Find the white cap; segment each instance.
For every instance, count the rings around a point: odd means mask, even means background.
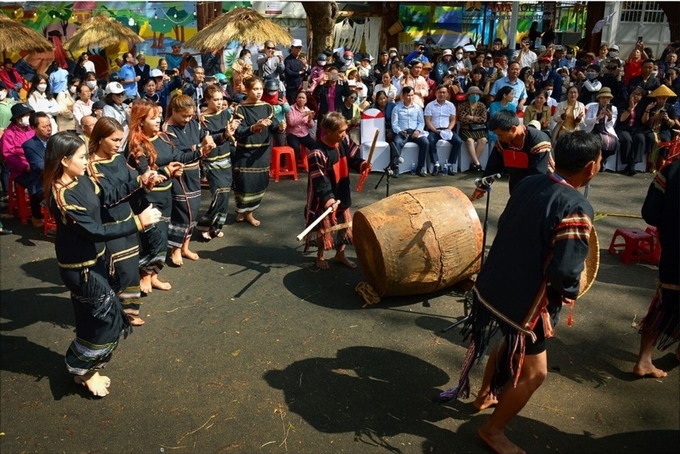
[[[125,90],[123,86],[118,82],[111,82],[106,86],[105,91],[105,95],[112,94],[119,94],[124,92]]]
[[[152,69],[150,73],[150,77],[152,78],[163,77],[163,72],[159,69]]]
[[[291,47],[302,47],[302,41],[299,39],[293,39],[291,45]]]

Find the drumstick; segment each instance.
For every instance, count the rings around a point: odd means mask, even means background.
[[[306,228],[296,237],[298,241],[302,241],[303,238],[311,231],[327,216],[333,211],[334,207],[338,205],[340,201],[336,201],[333,205],[330,206],[322,213],[323,214],[319,217]]]
[[[361,192],[363,188],[363,185],[370,171],[373,155],[376,147],[377,141],[379,135],[379,131],[376,127],[376,130],[374,136],[369,153],[368,157],[366,161],[368,165],[361,174],[356,190],[357,192]]]

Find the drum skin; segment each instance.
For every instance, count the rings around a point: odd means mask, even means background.
[[[391,196],[357,211],[353,218],[353,230],[354,244],[360,267],[367,281],[381,297],[431,293],[470,278],[479,272],[483,238],[483,230],[474,207],[466,195],[456,188],[447,186],[405,191]]]

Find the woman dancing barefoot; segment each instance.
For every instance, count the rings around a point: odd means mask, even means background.
[[[165,128],[169,139],[181,153],[192,157],[199,156],[191,161],[182,159],[185,164],[183,173],[180,177],[173,180],[172,189],[172,196],[173,200],[168,239],[168,243],[171,247],[171,259],[174,265],[183,266],[183,257],[195,261],[200,257],[189,249],[190,240],[197,222],[200,204],[201,189],[199,164],[201,155],[207,155],[217,146],[208,131],[195,120],[196,106],[192,98],[186,95],[177,95],[170,100]]]
[[[139,267],[141,292],[150,293],[152,289],[171,290],[171,284],[160,280],[158,275],[164,266],[167,252],[168,240],[168,224],[171,215],[172,203],[171,189],[172,179],[180,177],[183,172],[183,160],[194,160],[200,158],[200,152],[190,153],[181,153],[160,130],[162,110],[159,106],[149,101],[139,100],[131,104],[130,139],[127,154],[128,164],[142,174],[151,169],[166,177],[166,180],[158,184],[148,193],[137,192],[131,201],[133,212],[141,212],[149,203],[162,212],[161,221],[154,228],[155,232],[145,231],[140,234],[140,254]]]
[[[55,247],[61,278],[71,293],[71,300],[75,315],[76,336],[65,355],[67,369],[74,377],[75,382],[84,386],[95,396],[102,397],[109,394],[110,379],[99,374],[98,370],[107,364],[119,342],[121,332],[126,336],[132,330],[118,298],[107,281],[110,275],[105,245],[105,241],[126,237],[159,221],[161,213],[156,209],[149,207],[138,215],[133,215],[121,222],[102,224],[101,206],[96,187],[92,180],[85,175],[87,166],[87,150],[84,143],[75,133],[61,132],[49,138],[45,155],[44,186],[47,204],[54,216],[57,226]]]
[[[285,122],[278,122],[274,115],[274,108],[269,104],[260,101],[263,93],[263,84],[259,78],[252,76],[245,79],[244,83],[247,93],[247,100],[235,108],[234,117],[241,122],[236,130],[237,147],[234,153],[233,164],[234,194],[236,202],[237,222],[245,221],[256,227],[260,225],[260,221],[255,218],[253,213],[259,206],[269,183],[269,175],[272,144],[272,135],[276,132],[283,132],[286,127]]]

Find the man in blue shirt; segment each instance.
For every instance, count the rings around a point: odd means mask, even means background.
[[[410,64],[411,60],[416,59],[420,60],[423,63],[430,61],[424,53],[425,48],[423,43],[417,42],[416,41],[414,50],[403,59],[406,65]]]
[[[50,73],[49,78],[49,85],[51,89],[52,94],[56,97],[56,95],[67,90],[68,88],[68,79],[69,75],[68,71],[55,64],[56,67],[55,70]]]
[[[138,90],[137,83],[141,77],[137,75],[134,67],[135,63],[135,59],[132,53],[126,52],[123,56],[125,63],[121,68],[119,72],[120,82],[125,89],[126,97],[134,99],[138,97]]]
[[[514,60],[508,67],[508,75],[499,79],[494,83],[490,93],[491,96],[495,96],[497,92],[501,87],[510,86],[514,89],[514,96],[513,101],[517,106],[517,112],[521,111],[527,99],[527,94],[524,82],[518,78],[520,70],[520,64]]]
[[[429,149],[429,143],[425,129],[425,125],[423,109],[414,103],[415,94],[413,88],[409,86],[405,86],[402,90],[402,101],[395,106],[392,112],[391,119],[392,129],[395,135],[392,143],[390,143],[392,154],[392,168],[395,173],[395,177],[398,173],[398,160],[401,155],[401,151],[405,143],[409,142],[413,142],[419,145],[418,166],[417,174],[422,177],[426,177],[425,164],[425,159]]]

